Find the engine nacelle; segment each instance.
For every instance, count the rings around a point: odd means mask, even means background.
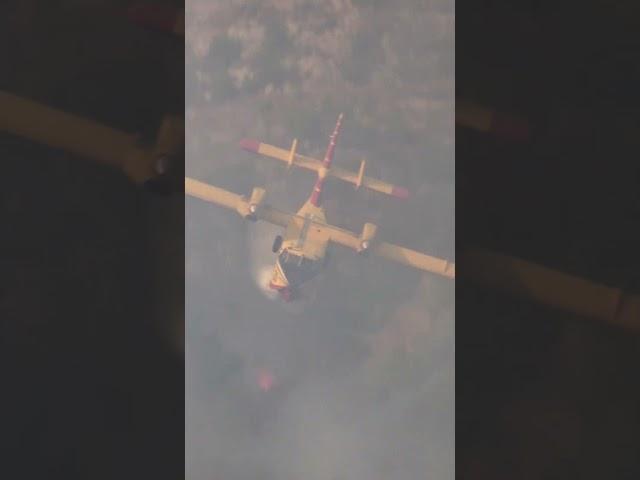
[[[362,232],[360,236],[360,242],[358,250],[359,253],[366,253],[371,247],[375,239],[377,231],[377,225],[370,223],[365,223]]]
[[[266,193],[265,189],[257,187],[253,189],[251,194],[247,201],[237,208],[238,212],[243,218],[251,220],[255,220],[257,217],[257,213],[264,200]]]

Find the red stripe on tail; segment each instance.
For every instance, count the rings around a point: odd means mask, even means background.
[[[323,163],[326,168],[330,168],[334,156],[334,152],[337,141],[341,127],[343,116],[342,112],[338,118],[334,131],[331,136],[329,144],[324,158]]]
[[[323,167],[328,170],[331,166],[333,160],[335,148],[342,124],[343,115],[342,112],[339,116],[333,132],[330,139],[323,162]],[[315,183],[314,188],[309,199],[309,202],[316,207],[320,207],[322,202],[322,194],[326,172],[322,173],[319,172],[317,181]]]

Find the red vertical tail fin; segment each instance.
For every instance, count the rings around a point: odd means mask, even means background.
[[[338,118],[334,131],[331,136],[329,144],[327,148],[325,156],[323,160],[323,164],[327,169],[330,168],[333,160],[334,152],[339,133],[342,125],[343,114],[341,113]]]
[[[327,173],[331,166],[333,160],[335,148],[342,124],[343,115],[342,112],[339,116],[333,132],[330,139],[323,161],[323,168],[318,173],[318,177],[316,181],[311,195],[309,200],[311,204],[317,207],[321,207],[321,200],[324,183]]]

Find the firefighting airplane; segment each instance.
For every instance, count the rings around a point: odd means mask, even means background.
[[[317,179],[310,196],[296,214],[285,213],[264,203],[265,189],[254,188],[249,198],[185,177],[185,194],[234,210],[244,218],[251,221],[262,220],[285,228],[284,234],[275,237],[272,248],[273,253],[278,255],[269,285],[271,289],[277,291],[281,299],[287,302],[299,297],[299,286],[317,275],[326,264],[327,249],[331,243],[342,245],[364,255],[371,253],[425,271],[437,274],[451,279],[455,278],[455,264],[450,262],[399,246],[380,241],[376,238],[377,226],[371,223],[365,223],[360,235],[328,224],[322,202],[323,188],[327,177],[334,177],[353,184],[357,188],[362,187],[404,199],[409,195],[406,190],[372,178],[364,176],[365,161],[363,160],[357,173],[351,172],[332,166],[335,148],[343,117],[342,113],[339,117],[324,157],[322,161],[301,155],[296,152],[297,140],[293,141],[291,149],[287,150],[253,140],[246,139],[241,141],[241,147],[246,150],[285,162],[289,167],[294,166],[317,172]]]

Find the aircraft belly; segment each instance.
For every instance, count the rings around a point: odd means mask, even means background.
[[[293,287],[298,286],[316,276],[317,270],[310,263],[306,266],[287,265],[283,265],[278,261],[276,268],[278,275],[282,277],[283,283],[287,283],[288,285]]]

